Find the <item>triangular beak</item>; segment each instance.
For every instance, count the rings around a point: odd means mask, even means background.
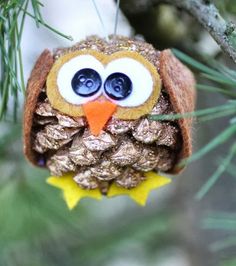
[[[94,102],[89,102],[83,105],[83,109],[89,125],[91,133],[96,136],[100,134],[101,131],[104,127],[107,122],[115,111],[117,107],[114,103],[107,101],[92,101]]]

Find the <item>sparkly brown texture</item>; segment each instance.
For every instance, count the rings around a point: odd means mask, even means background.
[[[75,171],[76,169],[76,165],[72,162],[68,156],[68,151],[66,150],[60,150],[50,158],[47,162],[47,166],[52,174],[57,176],[61,176],[63,173]]]
[[[178,149],[178,147],[181,144],[179,140],[181,139],[180,133],[178,129],[176,126],[168,122],[162,122],[162,135],[161,133],[156,143],[158,146],[163,145],[174,149]]]
[[[175,158],[175,154],[169,149],[164,146],[160,147],[159,146],[158,159],[157,164],[155,169],[158,171],[167,172],[171,170],[173,166],[173,162]]]
[[[41,116],[47,116],[45,117],[49,116],[47,117],[55,116],[56,114],[55,110],[52,107],[47,98],[44,102],[38,102],[36,106],[35,113]]]
[[[84,127],[86,124],[85,119],[82,117],[76,118],[72,118],[66,115],[65,115],[58,113],[57,112],[56,116],[58,120],[58,124],[62,126],[63,127],[77,128]]]
[[[37,119],[34,120],[35,124],[42,125],[55,124],[57,123],[57,119],[54,117],[43,117],[43,118],[39,116],[38,115]]]
[[[152,121],[147,118],[142,118],[135,128],[132,133],[135,139],[141,142],[148,144],[153,142],[157,140],[158,138],[162,133],[163,128],[163,124],[158,121]]]
[[[194,110],[196,94],[195,89],[195,80],[193,75],[191,71],[185,66],[174,56],[170,50],[165,50],[161,52],[160,61],[160,72],[163,83],[168,94],[174,110],[177,113],[182,113],[191,112]],[[179,119],[178,122],[180,128],[183,141],[182,148],[180,153],[178,157],[178,161],[182,159],[190,156],[192,152],[191,128],[192,124],[192,119],[188,118],[183,119]],[[171,172],[176,174],[182,170],[176,166]]]
[[[98,188],[99,184],[98,180],[94,177],[93,178],[92,174],[90,170],[85,170],[84,172],[80,172],[74,176],[74,180],[81,188],[85,189],[89,189],[89,190]]]
[[[69,148],[69,153],[68,155],[73,162],[78,165],[84,166],[85,165],[91,165],[97,163],[99,158],[100,153],[98,152],[92,151],[90,150],[84,145],[82,136],[76,136],[74,139],[70,149]]]
[[[134,120],[124,120],[118,119],[114,117],[112,117],[108,123],[105,129],[109,131],[111,133],[115,135],[122,134],[127,132],[134,128],[136,121]]]
[[[64,48],[59,48],[55,51],[54,56],[56,60],[67,53],[79,50],[85,50],[90,49],[107,54],[108,55],[121,51],[131,51],[139,53],[156,67],[156,69],[159,69],[159,61],[160,51],[156,50],[152,45],[142,40],[131,39],[127,37],[123,36],[111,36],[109,42],[104,39],[97,36],[90,36],[85,39],[79,42],[72,47]]]
[[[122,174],[122,169],[118,166],[113,163],[108,159],[104,158],[99,164],[95,165],[90,168],[91,170],[92,175],[96,177],[100,180],[104,181],[108,181],[114,179]]]
[[[66,144],[70,142],[72,140],[71,138],[65,139],[55,139],[48,136],[45,131],[40,131],[36,133],[35,139],[32,148],[37,152],[41,154],[42,154],[49,150],[57,150],[62,147]]]
[[[130,168],[126,168],[124,172],[123,172],[121,176],[120,176],[115,179],[115,183],[119,186],[129,189],[134,188],[140,184],[144,179],[145,181],[145,177],[142,172],[136,171],[134,169]]]
[[[58,121],[58,124],[64,127],[82,127],[86,125],[86,123],[84,117],[74,118],[68,116],[57,112],[55,109],[53,109],[47,98],[46,98],[44,102],[38,102],[36,108],[35,113],[39,115],[40,116],[47,117],[55,120],[54,116],[55,117],[56,117]]]
[[[176,149],[181,144],[181,138],[176,138],[176,133],[180,134],[178,127],[174,122],[159,122],[164,130],[160,131],[158,140],[146,145],[144,141],[137,141],[132,136],[142,120],[147,119],[148,121],[146,128],[147,132],[152,130],[151,122],[154,122],[147,117],[134,121],[125,121],[124,125],[125,129],[123,133],[113,134],[108,131],[109,126],[97,137],[92,136],[86,124],[76,128],[70,127],[70,122],[74,125],[74,121],[68,121],[67,127],[63,127],[57,122],[58,129],[64,132],[71,131],[76,133],[67,140],[58,140],[61,136],[61,134],[54,135],[54,125],[49,127],[49,131],[47,125],[36,133],[36,138],[35,145],[37,145],[38,152],[43,153],[46,151],[61,150],[66,151],[68,160],[65,160],[65,154],[61,157],[55,156],[48,153],[47,165],[53,174],[57,174],[64,173],[65,169],[65,162],[69,163],[68,169],[71,169],[71,163],[76,166],[75,175],[78,180],[78,185],[81,181],[81,187],[91,189],[95,186],[95,177],[100,190],[101,188],[105,194],[109,186],[108,181],[110,182],[118,180],[120,186],[130,187],[141,180],[138,178],[142,172],[157,169],[163,171],[168,171],[174,166]],[[113,119],[107,124],[111,126],[117,119]],[[86,177],[90,172],[92,179]],[[134,179],[131,178],[131,172],[134,173]],[[41,144],[37,140],[39,139],[38,135],[40,135]],[[36,115],[35,121],[41,116]],[[55,117],[58,117],[58,113],[56,110]],[[133,170],[126,171],[127,167]],[[171,149],[164,148],[169,145]],[[166,132],[170,135],[167,139]],[[126,182],[124,175],[128,178]],[[67,149],[64,148],[66,143]],[[156,144],[160,141],[160,145]],[[174,139],[177,142],[174,144]]]
[[[35,153],[32,149],[32,131],[33,119],[34,113],[38,99],[38,97],[42,89],[45,85],[46,79],[49,72],[53,64],[54,60],[52,55],[49,50],[45,50],[40,56],[37,61],[31,73],[27,86],[26,102],[25,102],[23,122],[23,132],[24,152],[27,159],[33,164],[37,164],[37,157]]]
[[[116,145],[116,139],[110,134],[104,131],[101,132],[100,135],[96,136],[92,135],[89,130],[86,130],[83,135],[83,143],[86,147],[88,149],[92,151],[104,151]]]
[[[132,165],[133,168],[139,171],[143,171],[145,172],[153,170],[156,166],[158,162],[159,156],[158,148],[146,146],[143,146],[141,151],[141,155],[138,159],[135,164]]]
[[[162,92],[159,97],[158,101],[157,102],[150,113],[152,115],[171,114],[174,113],[172,106],[170,102],[169,97],[167,94]]]
[[[78,128],[73,128],[75,121],[68,119],[65,127],[61,126],[58,119],[57,124],[57,131],[67,132],[68,130],[76,133],[67,140],[57,140],[61,137],[61,133],[54,135],[54,125],[50,127],[46,126],[35,135],[40,135],[41,145],[38,144],[38,137],[36,137],[35,146],[37,144],[38,152],[43,153],[46,151],[61,149],[65,150],[63,147],[66,143],[71,142],[66,150],[67,156],[70,160],[67,162],[73,162],[76,166],[75,175],[80,177],[79,181],[83,183],[87,180],[82,179],[90,172],[93,178],[96,178],[100,189],[101,182],[118,179],[121,180],[119,184],[124,184],[124,174],[127,168],[122,168],[129,166],[134,171],[135,176],[139,176],[140,171],[148,171],[154,169],[158,169],[162,171],[171,169],[176,158],[172,155],[180,144],[182,139],[176,136],[180,131],[174,122],[160,122],[162,130],[158,132],[159,138],[150,145],[146,145],[144,140],[135,140],[132,136],[139,126],[141,121],[147,120],[146,127],[147,132],[151,132],[153,129],[152,123],[154,122],[147,117],[134,121],[126,121],[118,120],[114,118],[109,121],[105,131],[97,137],[92,136],[87,127],[86,123],[79,124]],[[58,173],[63,173],[64,167],[62,162],[57,163],[55,162],[63,157],[54,156],[52,161],[49,157],[53,156],[49,154],[48,165],[52,169],[52,173],[56,172],[55,168],[58,167]],[[120,132],[118,127],[118,134],[113,134],[107,130],[120,122],[124,128]],[[59,117],[60,113],[56,110],[54,116]],[[172,150],[160,147],[161,144],[164,147],[169,146]],[[161,103],[165,105],[167,102],[160,99]],[[41,116],[36,115],[35,121]],[[80,133],[85,127],[85,130]],[[87,173],[83,175],[84,171]],[[91,179],[87,185],[90,184]]]
[[[120,143],[117,148],[117,149],[113,151],[110,157],[111,159],[111,161],[120,166],[123,166],[130,165],[136,162],[140,155],[141,157],[140,148],[138,144],[137,144],[133,141],[127,138],[124,138]]]
[[[47,125],[44,130],[46,135],[51,139],[58,140],[66,140],[71,139],[73,135],[74,135],[80,131],[80,128],[66,128],[62,126],[57,124],[58,125]]]

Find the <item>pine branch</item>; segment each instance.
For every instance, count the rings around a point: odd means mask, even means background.
[[[24,71],[22,62],[21,41],[24,28],[25,17],[30,16],[35,22],[37,27],[41,25],[47,28],[53,32],[63,37],[71,40],[71,37],[64,34],[55,29],[46,23],[44,21],[41,14],[41,10],[42,4],[37,0],[10,0],[6,1],[0,1],[0,71],[1,69],[0,78],[0,120],[4,119],[9,108],[9,99],[13,98],[13,116],[15,121],[17,117],[18,101],[18,92],[25,92],[24,75]],[[33,14],[29,13],[28,9],[30,3],[33,10]]]
[[[128,12],[132,14],[142,12],[151,8],[152,7],[163,3],[171,5],[184,10],[197,20],[199,24],[205,28],[210,34],[213,38],[220,46],[223,51],[236,63],[236,33],[235,29],[236,27],[234,23],[228,22],[220,15],[219,11],[214,4],[207,0],[145,0],[147,1],[139,0],[130,0],[123,4],[123,8]]]

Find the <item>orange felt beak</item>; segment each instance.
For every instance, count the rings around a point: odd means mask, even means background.
[[[94,102],[89,102],[83,105],[83,109],[86,117],[87,118],[91,133],[96,136],[100,134],[101,130],[102,130],[109,119],[115,111],[117,107],[114,103],[107,101],[92,101]]]

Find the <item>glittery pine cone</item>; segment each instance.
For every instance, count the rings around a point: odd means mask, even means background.
[[[135,187],[146,178],[143,173],[151,170],[172,173],[176,173],[180,171],[176,164],[183,158],[188,157],[191,153],[191,119],[181,119],[177,121],[155,121],[151,119],[150,115],[181,113],[193,111],[195,94],[194,87],[194,79],[190,71],[184,66],[167,50],[160,52],[154,49],[151,45],[141,41],[137,41],[122,37],[113,38],[108,44],[103,38],[91,37],[70,48],[56,50],[53,57],[47,49],[37,61],[28,84],[27,96],[24,117],[24,147],[27,158],[36,165],[48,168],[52,175],[60,176],[67,172],[74,172],[74,180],[81,187],[85,189],[92,189],[99,188],[105,194],[113,181],[119,186],[130,189]],[[64,114],[52,108],[45,92],[46,78],[54,62],[64,54],[68,52],[83,49],[92,49],[109,55],[122,50],[135,51],[139,53],[156,67],[162,79],[162,88],[158,100],[150,113],[134,120],[123,120],[113,117],[108,122],[101,133],[97,136],[91,134],[85,117],[74,118]]]
[[[83,188],[88,189],[94,189],[100,186],[100,183],[115,181],[117,185],[127,188],[132,188],[138,185],[144,178],[143,172],[151,171],[151,170],[168,172],[172,169],[176,162],[177,156],[182,144],[182,140],[179,127],[177,123],[166,121],[153,121],[147,116],[141,118],[134,121],[130,120],[122,121],[113,117],[108,123],[99,136],[93,136],[90,132],[84,119],[75,120],[65,115],[62,116],[57,110],[51,108],[45,95],[45,100],[37,104],[34,120],[35,135],[33,143],[33,149],[38,153],[43,155],[46,159],[46,165],[49,169],[52,175],[60,176],[67,172],[75,172],[74,180]],[[167,94],[163,92],[153,109],[153,113],[158,114],[167,114],[174,113]]]

